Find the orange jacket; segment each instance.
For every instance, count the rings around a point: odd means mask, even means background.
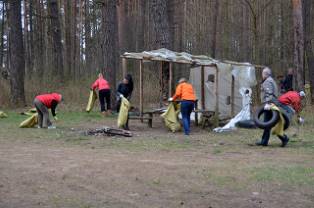
[[[196,99],[195,92],[194,94],[193,86],[191,84],[184,82],[182,83],[181,83],[177,86],[175,95],[171,98],[173,98],[173,100],[179,99],[182,100],[186,100],[195,101]]]
[[[110,89],[110,85],[109,85],[108,81],[103,78],[99,78],[93,83],[92,88],[94,91],[97,87],[99,89],[97,90]]]

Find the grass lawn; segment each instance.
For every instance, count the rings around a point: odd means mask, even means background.
[[[105,117],[96,112],[88,114],[84,112],[60,112],[56,125],[57,129],[50,130],[33,128],[29,129],[21,129],[17,127],[26,117],[12,111],[8,111],[9,118],[0,119],[0,207],[191,207],[314,207],[314,112],[309,110],[305,114],[306,124],[300,127],[293,126],[287,131],[290,141],[286,148],[280,148],[280,141],[273,135],[269,147],[255,147],[254,143],[262,134],[261,130],[248,130],[242,129],[227,133],[218,134],[192,126],[192,136],[186,137],[180,132],[174,134],[167,131],[158,118],[154,120],[152,130],[142,123],[132,121],[130,127],[134,134],[132,138],[117,137],[87,136],[83,133],[90,128],[116,125],[116,116]]]

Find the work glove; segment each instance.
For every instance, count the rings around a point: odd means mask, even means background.
[[[264,109],[265,110],[270,110],[272,106],[271,104],[265,104]]]
[[[305,118],[299,117],[298,120],[299,124],[303,125],[305,120],[303,119]]]
[[[58,117],[56,116],[53,117],[55,121],[58,121]]]
[[[167,101],[172,102],[173,100],[173,98],[171,97],[167,99],[169,100]]]

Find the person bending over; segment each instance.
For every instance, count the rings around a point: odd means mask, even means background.
[[[55,110],[57,106],[62,100],[62,95],[57,93],[52,93],[50,94],[44,94],[36,96],[33,102],[38,114],[38,128],[47,128],[52,129],[50,128],[55,128],[52,124],[49,118],[49,113],[48,109],[51,109],[51,112],[54,118],[54,120],[57,120],[56,114]]]
[[[182,117],[184,131],[185,135],[189,135],[190,133],[190,116],[195,106],[196,97],[194,91],[192,84],[188,83],[186,79],[185,78],[181,78],[177,87],[176,86],[176,91],[173,97],[168,99],[170,100],[168,101],[173,101],[180,100],[181,104],[181,109],[180,109]]]
[[[285,93],[278,98],[279,103],[280,107],[285,110],[290,117],[291,118],[294,113],[297,113],[299,123],[304,123],[304,119],[300,116],[300,112],[302,111],[302,101],[305,97],[306,96],[304,91],[296,92],[298,91],[290,91],[286,93]]]

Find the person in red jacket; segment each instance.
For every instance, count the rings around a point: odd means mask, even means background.
[[[105,80],[102,74],[103,73],[99,73],[98,78],[92,85],[91,89],[94,90],[98,89],[100,105],[101,107],[101,111],[104,115],[111,112],[111,106],[110,99],[111,95],[110,90],[110,86],[107,80]],[[106,103],[106,107],[105,105]]]
[[[302,108],[302,100],[305,96],[305,95],[304,91],[296,92],[298,91],[289,91],[289,92],[282,94],[278,99],[278,100],[281,105],[280,105],[287,113],[292,115],[296,112],[298,114],[299,122],[302,123],[303,123],[303,118],[300,117],[299,114],[301,112]]]
[[[51,112],[54,118],[54,120],[57,120],[55,110],[57,106],[62,100],[62,95],[57,93],[52,93],[50,94],[44,94],[36,96],[33,102],[38,114],[38,128],[55,128],[52,124],[49,118],[49,113],[48,109],[51,109]]]

